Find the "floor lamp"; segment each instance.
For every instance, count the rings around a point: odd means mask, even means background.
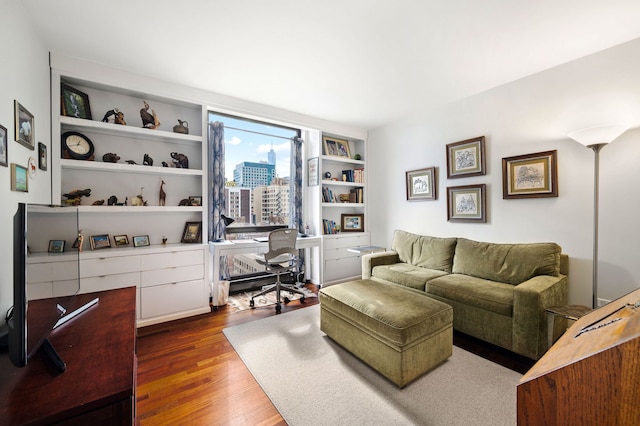
[[[568,134],[568,137],[593,150],[595,155],[594,168],[594,198],[593,229],[593,258],[592,285],[593,289],[592,306],[594,309],[598,307],[598,287],[597,283],[598,275],[598,222],[599,200],[599,153],[602,148],[617,138],[629,128],[625,125],[607,125],[577,130]]]

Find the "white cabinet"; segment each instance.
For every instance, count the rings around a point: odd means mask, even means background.
[[[30,255],[27,260],[27,279],[28,283],[27,292],[27,296],[29,300],[66,296],[75,294],[78,289],[79,283],[78,278],[79,274],[78,267],[77,255],[69,254],[57,254],[37,253],[39,254]]]
[[[351,248],[361,247],[369,245],[370,238],[368,233],[348,234],[350,233],[342,233],[340,234],[324,236],[324,254],[323,258],[324,266],[324,285],[351,278],[355,279],[361,277],[361,254],[348,251]]]

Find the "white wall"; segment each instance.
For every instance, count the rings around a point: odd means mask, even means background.
[[[8,162],[27,167],[29,156],[38,159],[37,142],[44,142],[51,153],[50,130],[49,78],[48,54],[31,23],[21,2],[6,0],[0,0],[0,50],[2,54],[2,66],[0,66],[0,81],[2,85],[0,92],[0,124],[8,129]],[[29,183],[29,193],[14,192],[10,190],[10,164],[9,167],[0,167],[0,242],[0,313],[3,319],[6,311],[12,305],[13,259],[12,243],[13,239],[13,216],[19,202],[41,203],[50,204],[51,182],[50,168],[46,171],[38,170],[36,175]],[[14,141],[14,98],[35,116],[35,130],[36,150],[32,151]]]
[[[468,98],[434,111],[420,111],[398,123],[370,132],[368,152],[369,226],[372,231],[372,244],[390,247],[393,229],[437,236],[460,236],[482,241],[501,242],[556,241],[570,257],[569,302],[591,306],[591,280],[593,228],[593,181],[594,153],[566,136],[569,131],[602,124],[627,123],[633,127],[600,153],[599,298],[614,299],[640,286],[640,227],[637,223],[640,200],[636,190],[639,179],[635,168],[640,161],[640,41],[636,40]],[[557,149],[558,164],[559,198],[502,200],[502,158]],[[453,223],[447,222],[446,191],[447,186],[487,183],[487,224]],[[446,144],[482,135],[486,136],[487,175],[478,177],[447,179],[446,164]],[[438,166],[438,201],[408,202],[405,196],[405,171]]]

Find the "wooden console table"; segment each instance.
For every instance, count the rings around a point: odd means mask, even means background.
[[[640,288],[579,318],[539,361],[525,374],[517,388],[517,413],[518,425],[640,425],[640,387],[638,383],[640,376]]]
[[[17,368],[12,365],[6,353],[0,354],[0,425],[44,424],[61,423],[67,425],[133,425],[135,414],[136,357],[136,287],[79,295],[74,299],[72,310],[98,297],[99,303],[50,334],[49,339],[67,365],[65,373],[56,374],[39,351],[24,368]],[[31,302],[28,310],[37,309]]]

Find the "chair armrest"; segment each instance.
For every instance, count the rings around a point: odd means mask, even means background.
[[[534,277],[514,287],[513,321],[512,344],[514,351],[525,355],[532,359],[537,360],[546,352],[548,343],[546,314],[545,310],[550,306],[567,305],[568,291],[567,276],[562,274],[556,277],[545,275]]]
[[[397,251],[387,251],[385,252],[377,252],[365,255],[362,256],[362,279],[370,279],[372,275],[372,270],[375,266],[382,265],[387,265],[397,263],[399,262],[399,257]]]

